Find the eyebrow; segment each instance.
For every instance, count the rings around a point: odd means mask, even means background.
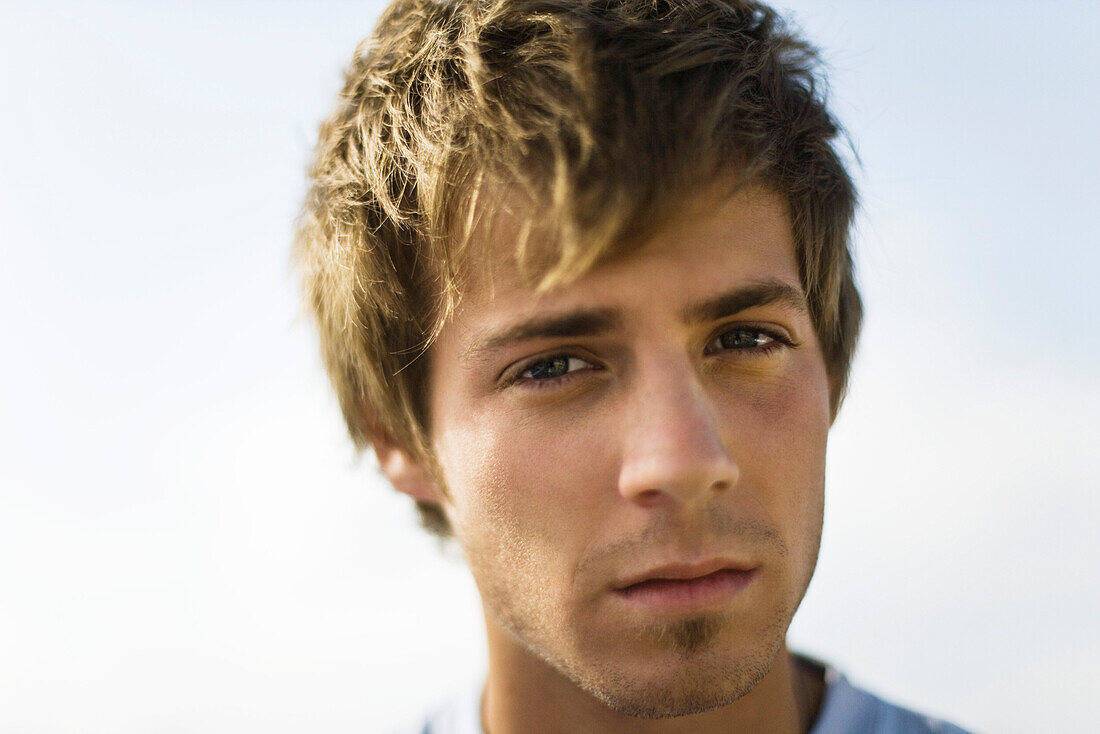
[[[585,337],[603,335],[623,327],[624,321],[621,313],[613,309],[581,309],[554,316],[532,318],[505,328],[476,341],[466,352],[467,357],[481,356],[513,344],[541,339]],[[680,315],[685,323],[701,323],[719,320],[754,307],[777,304],[800,313],[808,313],[806,297],[800,288],[779,280],[769,280],[739,287],[688,307]]]
[[[767,280],[743,286],[688,307],[682,314],[683,320],[688,323],[699,323],[719,320],[752,308],[770,305],[778,305],[799,313],[808,313],[809,309],[805,295],[801,288],[781,280]]]
[[[538,317],[527,320],[506,328],[479,341],[467,351],[467,357],[491,352],[514,343],[550,338],[565,338],[603,335],[621,327],[623,322],[620,313],[610,309],[575,310],[559,316]]]

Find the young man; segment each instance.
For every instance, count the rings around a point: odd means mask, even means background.
[[[482,596],[489,641],[489,674],[477,697],[434,718],[418,731],[505,734],[632,732],[958,732],[854,689],[835,673],[787,651],[785,633],[812,577],[820,542],[827,434],[842,398],[861,319],[847,242],[856,194],[834,146],[838,131],[815,86],[813,53],[765,5],[730,0],[398,0],[356,53],[337,107],[322,128],[297,250],[326,363],[354,441],[375,450],[382,472],[417,503],[424,525],[460,545]]]

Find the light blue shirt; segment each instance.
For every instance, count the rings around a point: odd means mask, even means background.
[[[957,726],[896,706],[850,684],[846,678],[831,667],[826,667],[825,679],[826,687],[820,712],[809,734],[969,734]],[[457,698],[435,712],[418,728],[404,730],[401,734],[483,734],[480,723],[480,705],[482,686],[478,685],[466,695]]]

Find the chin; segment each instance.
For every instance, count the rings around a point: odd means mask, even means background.
[[[681,667],[664,675],[642,678],[627,673],[620,680],[601,678],[598,686],[586,686],[580,681],[581,687],[613,710],[632,717],[652,719],[672,718],[698,714],[728,706],[751,692],[770,670],[770,660],[738,660],[727,664]]]
[[[646,652],[626,657],[623,662],[613,667],[606,665],[587,670],[560,670],[578,686],[618,713],[638,718],[659,719],[693,715],[728,706],[751,692],[766,676],[783,644],[783,633],[760,636],[748,650],[731,638],[731,630],[719,619],[698,617],[684,619],[655,628],[649,632],[650,643]]]

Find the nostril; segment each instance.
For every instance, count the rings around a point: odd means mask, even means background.
[[[650,506],[662,503],[662,490],[653,488],[639,492],[635,497],[636,502],[644,506]]]

